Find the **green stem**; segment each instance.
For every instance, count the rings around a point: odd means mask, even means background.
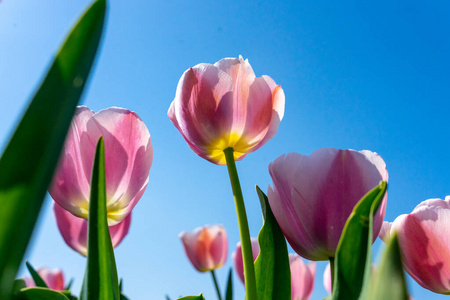
[[[215,275],[215,271],[213,270],[211,270],[211,272],[213,280],[216,290],[218,297],[219,300],[223,300],[222,299],[219,286]]]
[[[243,198],[236,167],[232,148],[231,147],[224,150],[228,170],[233,193],[236,209],[240,234],[242,252],[244,267],[244,272],[246,296],[246,300],[257,300],[255,272],[253,261],[253,257],[250,236],[246,212]]]
[[[329,259],[330,263],[330,267],[331,281],[331,287],[333,291],[334,283],[334,278],[335,274],[334,273],[335,268],[334,261],[335,263],[335,259],[334,257],[330,257]]]

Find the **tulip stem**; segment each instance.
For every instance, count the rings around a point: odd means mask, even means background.
[[[215,271],[213,270],[211,270],[211,272],[213,280],[215,287],[218,297],[219,300],[223,300],[222,299],[219,286],[215,275]]]
[[[333,257],[329,257],[330,265],[331,288],[333,291],[334,283],[334,279],[335,275],[334,273],[335,267],[334,262],[335,264],[335,258]]]
[[[236,209],[240,234],[242,254],[244,266],[244,272],[246,296],[246,300],[255,300],[257,299],[255,274],[251,242],[247,218],[244,201],[237,171],[234,158],[233,149],[230,147],[224,150],[225,157],[233,193]]]

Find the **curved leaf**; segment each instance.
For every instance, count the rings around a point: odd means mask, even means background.
[[[101,137],[97,144],[92,173],[88,218],[88,236],[86,273],[81,295],[79,299],[94,300],[120,300],[120,292],[115,260],[110,234],[107,221],[106,196],[105,169],[105,154],[103,137]]]
[[[334,282],[332,296],[332,300],[354,300],[358,299],[363,288],[363,280],[368,268],[371,268],[371,255],[373,215],[376,211],[381,203],[387,189],[387,182],[381,181],[379,185],[370,191],[358,202],[346,223],[336,252]]]
[[[38,287],[34,287],[32,288],[26,288],[21,290],[17,293],[15,293],[14,298],[14,300],[70,300],[65,295],[57,291],[52,290],[47,288]]]
[[[258,240],[260,247],[260,253],[255,262],[255,269],[258,300],[291,300],[291,290],[290,267],[286,242],[283,234],[270,208],[267,197],[257,185],[256,190],[260,200],[262,212],[264,219],[264,223],[259,233]]]
[[[395,300],[407,300],[408,296],[401,256],[400,249],[398,242],[398,237],[395,233],[389,240],[385,249],[378,269],[373,288],[371,291],[370,300],[386,299]]]
[[[29,106],[5,150],[0,160],[0,201],[1,205],[0,218],[0,299],[10,299],[14,279],[16,275],[29,241],[60,154],[72,117],[88,78],[97,50],[103,27],[106,4],[105,0],[98,0],[90,7],[75,26],[58,53],[38,91],[34,96]]]
[[[176,299],[179,300],[205,300],[205,298],[204,298],[202,293],[198,296],[188,296]]]

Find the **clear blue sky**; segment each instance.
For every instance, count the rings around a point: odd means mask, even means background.
[[[249,216],[251,235],[257,236],[262,220],[254,184],[266,190],[270,180],[268,164],[285,152],[308,154],[322,147],[376,151],[386,160],[390,177],[386,220],[393,221],[399,214],[411,212],[418,203],[429,198],[443,198],[450,193],[450,3],[444,0],[428,1],[380,1],[376,2],[336,1],[174,1],[111,1],[103,43],[90,83],[81,102],[96,111],[111,106],[124,107],[137,112],[147,125],[152,136],[154,159],[147,190],[135,209],[130,233],[116,251],[119,274],[124,280],[126,294],[132,299],[164,299],[165,293],[173,297],[204,292],[208,300],[216,299],[209,274],[200,274],[189,264],[177,234],[205,224],[225,224],[229,237],[230,254],[226,265],[217,272],[223,289],[235,244],[239,238],[233,201],[226,168],[214,165],[196,156],[189,148],[166,115],[180,77],[186,69],[200,62],[213,63],[224,57],[244,56],[249,59],[257,76],[267,74],[283,87],[286,97],[285,116],[274,139],[237,164]],[[0,4],[0,146],[3,147],[56,51],[73,23],[90,1],[32,0],[3,0]],[[37,267],[44,265],[63,269],[67,278],[75,277],[74,292],[78,293],[86,260],[65,245],[58,231],[48,198],[26,258]],[[409,279],[410,291],[416,299],[444,299],[444,297],[428,292]],[[325,263],[318,263],[313,300],[327,296],[321,282]],[[242,299],[245,291],[235,275],[235,299]],[[376,241],[375,254],[382,243]]]

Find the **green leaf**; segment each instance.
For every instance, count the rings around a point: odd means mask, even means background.
[[[176,299],[179,300],[205,300],[205,298],[204,298],[202,293],[198,296],[188,296]]]
[[[233,298],[233,292],[232,275],[232,268],[230,268],[228,276],[227,283],[226,291],[225,300],[232,300]]]
[[[358,299],[363,288],[363,280],[368,271],[367,269],[371,267],[371,255],[373,214],[375,213],[382,201],[387,189],[387,182],[381,181],[379,185],[370,191],[360,200],[347,220],[336,252],[334,282],[332,296],[332,300],[349,300]]]
[[[14,279],[13,288],[13,293],[19,292],[21,289],[26,288],[26,285],[25,280],[21,279],[16,279],[15,281]]]
[[[34,288],[29,288],[21,289],[19,292],[14,294],[14,300],[71,300],[68,298],[63,294],[57,291],[52,290],[47,288],[39,287],[32,287]]]
[[[36,286],[37,287],[41,287],[48,288],[47,284],[44,281],[41,277],[28,261],[26,261],[26,266],[29,271]]]
[[[0,299],[10,299],[13,283],[29,241],[60,154],[73,115],[89,75],[97,50],[103,27],[106,4],[105,0],[98,0],[90,7],[75,26],[59,51],[44,80],[36,93],[4,152],[0,160],[0,268]]]
[[[291,290],[290,267],[286,242],[283,234],[270,208],[267,197],[257,185],[256,190],[259,197],[264,220],[264,223],[260,231],[258,238],[260,249],[260,253],[255,262],[255,270],[258,300],[270,300],[274,299],[281,300],[291,300]]]
[[[373,289],[371,289],[371,293],[370,300],[386,299],[395,300],[408,300],[408,294],[405,279],[405,275],[403,270],[402,261],[399,244],[398,243],[398,237],[395,233],[388,242],[383,254],[375,279]]]
[[[74,281],[74,280],[72,277],[64,289],[68,291],[70,291],[72,285]]]
[[[105,158],[104,141],[101,136],[97,144],[92,173],[90,199],[89,203],[88,222],[87,262],[85,278],[80,296],[80,299],[89,300],[120,300],[120,292],[115,260],[112,244],[107,221],[106,196],[105,171]]]

